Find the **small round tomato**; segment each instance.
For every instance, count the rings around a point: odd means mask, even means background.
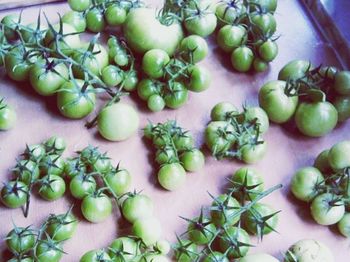
[[[95,180],[91,175],[87,175],[83,173],[75,176],[74,176],[70,182],[69,186],[72,196],[78,199],[82,199],[86,196],[92,193],[96,190],[97,185]]]
[[[167,91],[164,97],[164,99],[166,106],[172,109],[176,109],[181,107],[182,106],[187,102],[188,98],[188,91],[181,82],[173,82],[169,83],[167,87],[168,87]]]
[[[166,164],[162,166],[158,172],[157,177],[158,175],[158,180],[161,186],[166,189],[170,191],[176,190],[178,188],[183,185],[186,179],[186,173],[183,167],[178,163],[172,163],[170,164]]]
[[[109,87],[111,87],[118,86],[123,80],[125,75],[123,70],[122,70],[118,67],[114,65],[108,65],[102,70],[102,74],[101,74],[103,82]]]
[[[198,255],[196,254],[198,253],[197,246],[196,244],[188,240],[179,240],[177,244],[176,243],[173,249],[174,249],[174,256],[176,259],[176,261],[189,262],[195,261]]]
[[[232,259],[239,258],[244,256],[248,253],[250,246],[250,238],[248,234],[244,229],[237,227],[228,227],[224,232],[222,236],[220,236],[219,241],[220,251],[225,252],[228,250],[227,256]]]
[[[212,251],[208,256],[207,255],[203,261],[204,262],[220,261],[221,262],[229,262],[229,260],[226,255],[217,251]]]
[[[256,72],[263,72],[267,70],[269,64],[260,58],[259,57],[255,57],[253,63],[253,67]]]
[[[132,261],[140,254],[140,250],[138,244],[133,238],[127,237],[120,237],[116,239],[110,244],[108,253],[113,261]]]
[[[302,60],[293,60],[286,64],[279,72],[278,76],[278,80],[282,80],[287,81],[288,79],[295,80],[304,77],[306,73],[307,72],[312,69],[313,69],[313,66],[310,61]]]
[[[342,235],[348,238],[350,238],[350,213],[345,213],[345,214],[342,218],[338,223],[338,225],[337,225],[339,230]]]
[[[147,217],[149,218],[144,218],[134,221],[132,229],[133,229],[133,233],[138,237],[142,239],[142,240],[146,246],[150,246],[156,243],[161,237],[162,230],[161,227],[159,220],[153,217]]]
[[[318,169],[321,173],[328,173],[332,170],[331,169],[328,159],[329,149],[322,151],[316,158],[313,166]]]
[[[148,100],[149,97],[155,94],[158,94],[160,90],[163,85],[160,81],[146,78],[140,81],[137,86],[137,90],[139,97],[143,100]]]
[[[249,47],[245,46],[241,46],[235,49],[234,49],[231,55],[231,61],[233,68],[239,72],[245,72],[249,71],[252,65],[254,59],[254,55],[252,50]]]
[[[194,146],[194,141],[192,136],[186,133],[184,134],[178,135],[174,137],[173,136],[173,141],[178,152],[186,151],[192,149]]]
[[[162,96],[161,96],[157,94],[154,94],[150,96],[147,101],[147,105],[150,110],[154,112],[158,112],[163,110],[165,106],[165,102]]]
[[[150,77],[156,79],[162,77],[164,74],[164,67],[169,63],[170,59],[169,55],[164,51],[160,49],[154,49],[147,51],[144,55],[142,61],[142,68],[145,73]]]
[[[6,244],[9,250],[14,253],[19,254],[23,254],[27,252],[33,248],[35,244],[36,239],[36,235],[34,231],[33,230],[29,228],[16,227],[8,233],[6,237]]]
[[[217,25],[217,19],[214,13],[202,11],[194,14],[185,18],[184,23],[186,30],[191,34],[198,35],[202,37],[206,37],[212,34],[214,31]]]
[[[123,215],[128,221],[132,223],[137,220],[147,218],[152,216],[153,212],[153,203],[151,199],[147,196],[142,194],[131,194],[123,201],[122,206],[122,211]]]
[[[259,130],[261,134],[263,134],[268,130],[269,126],[269,119],[266,113],[262,108],[258,107],[247,107],[249,108],[245,108],[244,113],[245,119],[249,121],[256,121],[256,122],[259,126]]]
[[[46,231],[53,240],[58,241],[64,241],[69,239],[72,237],[76,230],[78,222],[76,217],[70,212],[67,212],[69,213],[58,215],[53,215],[49,217],[47,226]]]
[[[138,80],[137,71],[132,69],[125,73],[125,77],[123,82],[123,86],[124,90],[129,91],[133,91],[136,87],[138,83]]]
[[[15,176],[19,181],[23,182],[28,185],[34,182],[39,178],[40,174],[39,167],[37,163],[31,160],[27,159],[23,159],[23,160],[18,161],[13,171]]]
[[[137,111],[130,105],[119,102],[107,106],[102,109],[99,114],[97,120],[98,130],[101,135],[108,140],[113,141],[121,141],[125,140],[129,138],[136,132],[139,125],[139,117]]]
[[[107,173],[104,178],[108,184],[108,188],[115,194],[118,196],[120,196],[128,192],[131,186],[132,178],[132,177],[129,172],[125,169],[115,169],[108,172]]]
[[[338,114],[338,120],[339,122],[343,122],[349,119],[350,117],[350,96],[337,96],[333,104],[337,110]]]
[[[81,158],[75,158],[71,159],[67,159],[64,169],[64,174],[70,179],[71,179],[80,174],[86,173],[86,169],[85,164],[79,159]]]
[[[258,173],[255,169],[246,167],[242,167],[235,172],[231,179],[234,183],[234,185],[235,185],[242,189],[234,194],[237,198],[238,199],[243,201],[245,199],[250,200],[254,200],[258,195],[264,191],[264,182],[262,177],[260,173]]]
[[[267,83],[260,89],[259,94],[259,104],[264,110],[267,114],[270,120],[276,123],[284,123],[288,121],[294,114],[296,110],[298,103],[298,96],[289,96],[285,93],[286,83],[285,81],[272,81]]]
[[[95,33],[101,32],[105,29],[106,25],[106,24],[103,13],[98,7],[91,9],[86,13],[86,25],[88,30]]]
[[[14,127],[17,120],[17,115],[14,109],[6,104],[3,103],[1,99],[0,100],[0,130],[8,130]]]
[[[42,23],[38,29],[38,23],[31,23],[25,26],[20,30],[21,36],[25,43],[31,44],[35,44],[34,45],[39,43],[41,44],[47,30],[47,29]]]
[[[227,1],[223,2],[220,2],[217,4],[215,13],[218,18],[218,21],[219,25],[226,24],[230,25],[234,23],[237,18],[239,18],[246,12],[246,8],[244,4],[239,1]]]
[[[192,220],[189,224],[187,229],[189,240],[198,245],[204,245],[208,243],[214,238],[217,231],[217,230],[214,224],[207,218],[201,218],[201,219],[197,217]]]
[[[174,162],[178,162],[178,159],[176,149],[171,146],[166,145],[166,146],[163,147],[158,149],[156,153],[156,159],[155,157],[156,162],[160,165],[167,164]]]
[[[267,40],[260,45],[258,50],[259,54],[259,55],[264,61],[269,62],[270,62],[275,59],[278,53],[278,47],[275,41],[269,40]]]
[[[261,35],[271,36],[275,33],[277,25],[275,17],[270,13],[266,12],[267,13],[262,13],[258,11],[257,11],[250,14],[250,18],[252,26],[252,29],[256,34]]]
[[[268,234],[272,232],[274,230],[276,230],[278,219],[277,213],[275,211],[270,205],[262,203],[255,203],[249,210],[249,211],[244,214],[244,226],[250,233],[254,234],[258,234],[259,230],[258,228],[259,226],[261,230],[261,234]],[[264,225],[262,229],[261,225]],[[270,218],[267,217],[271,216]]]
[[[91,0],[68,0],[68,3],[71,9],[78,12],[82,12],[86,10],[90,7],[91,3]]]
[[[208,45],[206,41],[203,37],[196,35],[190,35],[183,39],[180,44],[180,52],[182,57],[187,61],[191,63],[197,63],[201,61],[207,56],[208,52]]]
[[[27,185],[25,183],[18,181],[11,181],[7,183],[6,183],[2,189],[1,192],[1,199],[4,205],[10,208],[17,208],[25,205],[27,201],[28,194],[29,194]]]
[[[45,65],[41,63],[37,63],[31,67],[29,75],[29,79],[32,86],[36,92],[42,95],[46,96],[53,95],[62,85],[65,82],[69,79],[69,74],[67,66],[63,63],[58,63],[53,59],[49,64]]]
[[[41,159],[40,166],[40,172],[46,175],[52,175],[61,176],[63,173],[65,164],[63,159],[62,156],[54,154],[50,154],[45,156]]]
[[[341,71],[337,73],[336,73],[335,77],[334,88],[337,93],[341,95],[350,95],[350,71]]]
[[[294,261],[319,261],[330,262],[334,261],[334,259],[332,253],[327,246],[326,246],[321,242],[311,239],[302,239],[304,240],[300,240],[291,246],[288,250],[285,257],[285,262]]]
[[[74,11],[69,11],[63,15],[62,18],[62,22],[70,25],[76,29],[78,33],[79,32],[84,32],[86,29],[86,21],[84,15],[83,17],[83,13]]]
[[[226,52],[232,52],[232,51],[240,46],[245,44],[247,40],[247,32],[245,28],[241,25],[232,25],[228,24],[228,25],[223,26],[219,31],[217,35],[217,42],[220,48]]]
[[[84,117],[91,113],[95,107],[96,97],[94,88],[90,85],[79,79],[75,79],[64,83],[61,87],[61,91],[58,92],[57,99],[57,105],[61,113],[65,116],[69,118],[75,119],[79,119]]]
[[[66,188],[66,186],[65,182],[60,176],[52,175],[48,175],[43,177],[41,181],[41,185],[39,191],[40,196],[46,200],[51,201],[57,200],[58,199],[62,197],[65,192]]]
[[[306,103],[302,102],[298,107],[295,114],[295,121],[299,131],[305,135],[313,137],[318,137],[326,135],[334,129],[337,123],[338,119],[338,112],[332,104],[328,102],[322,102]]]
[[[63,255],[62,248],[62,244],[59,242],[51,240],[41,240],[36,246],[35,254],[36,256],[36,260],[34,261],[41,262],[59,262],[61,259]]]
[[[248,144],[243,146],[240,150],[241,150],[241,160],[246,163],[249,164],[255,163],[261,159],[265,155],[267,148],[267,143],[265,140],[264,142],[256,145],[252,145]]]
[[[220,194],[217,198],[216,197],[212,203],[211,212],[210,211],[211,217],[211,221],[217,226],[230,225],[234,225],[239,221],[241,216],[237,213],[241,207],[239,203],[236,199],[229,195],[225,194]]]
[[[1,23],[2,24],[4,25],[4,34],[7,40],[10,41],[16,40],[18,37],[18,35],[16,31],[15,30],[20,20],[19,16],[14,14],[9,14],[11,15],[7,15],[2,18]]]
[[[227,120],[228,115],[234,113],[238,114],[238,110],[237,109],[234,105],[229,102],[221,102],[217,104],[212,108],[210,116],[213,121],[223,121]]]
[[[45,148],[43,144],[34,144],[26,146],[26,148],[24,154],[26,159],[33,161],[37,163],[44,157],[46,153]]]
[[[112,4],[106,8],[105,17],[107,24],[113,26],[117,26],[121,25],[125,22],[127,14],[126,10],[122,7],[117,4]]]
[[[344,202],[337,196],[330,193],[324,193],[319,195],[312,201],[311,208],[311,214],[314,219],[318,224],[323,225],[331,225],[335,224],[339,222],[343,216],[345,212]]]
[[[262,11],[273,13],[276,11],[277,5],[277,0],[250,0],[249,2],[252,9],[250,10],[254,10],[258,9],[258,5]]]
[[[227,122],[225,121],[214,121],[210,123],[209,124],[205,130],[205,142],[208,147],[213,153],[214,155],[225,152],[226,151],[230,148],[235,139],[233,132],[235,132],[235,130],[233,126]]]
[[[98,262],[111,261],[111,257],[109,255],[105,250],[101,249],[99,250],[92,250],[85,253],[81,258],[79,262]]]
[[[193,149],[183,153],[180,157],[180,160],[182,164],[186,171],[193,172],[197,172],[202,169],[205,163],[205,159],[203,153],[198,149]]]
[[[328,153],[328,161],[333,170],[338,170],[350,167],[350,140],[346,140],[341,142],[340,142],[332,146]]]
[[[81,205],[81,210],[84,217],[89,221],[93,223],[98,223],[103,221],[112,214],[112,203],[110,198],[106,195],[102,193],[98,193],[100,194],[95,194],[89,195],[85,197],[84,198]]]
[[[294,196],[298,199],[303,201],[308,202],[314,199],[320,192],[319,187],[325,184],[323,175],[317,168],[313,167],[306,167],[297,171],[297,172],[293,177],[291,183],[291,190]]]
[[[190,90],[196,92],[201,92],[207,89],[210,85],[211,81],[211,77],[210,73],[207,68],[199,65],[195,65],[191,67],[190,67],[189,71],[190,75],[190,81],[187,87]]]

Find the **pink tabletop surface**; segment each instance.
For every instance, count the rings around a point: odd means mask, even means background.
[[[170,241],[175,241],[175,232],[182,233],[187,225],[179,216],[192,217],[197,215],[201,206],[209,205],[211,200],[206,191],[215,195],[223,191],[226,178],[243,165],[239,162],[227,160],[218,162],[207,153],[206,164],[201,172],[188,174],[185,186],[174,192],[168,192],[160,188],[156,183],[156,167],[153,163],[153,152],[148,144],[143,141],[141,129],[137,134],[125,142],[113,143],[102,139],[95,130],[84,129],[85,120],[72,121],[61,117],[56,108],[54,99],[45,99],[34,93],[27,83],[16,83],[8,79],[1,69],[0,94],[17,110],[18,122],[13,130],[0,133],[0,181],[7,181],[10,176],[9,169],[14,166],[16,157],[24,150],[25,144],[39,143],[52,135],[64,137],[68,146],[64,156],[72,156],[74,151],[81,149],[89,144],[99,146],[102,151],[106,151],[116,164],[121,161],[122,166],[128,169],[133,176],[133,186],[137,189],[141,189],[153,199],[155,206],[155,215],[160,219],[163,229],[163,237]],[[124,100],[138,108],[141,120],[140,128],[144,127],[149,119],[153,122],[176,119],[180,125],[192,132],[199,147],[203,144],[203,129],[208,122],[211,108],[217,103],[223,101],[230,101],[237,106],[244,104],[256,105],[258,90],[264,82],[276,79],[279,69],[288,61],[294,59],[309,59],[316,64],[320,63],[338,65],[334,52],[330,46],[321,39],[297,0],[280,0],[276,15],[280,37],[278,44],[280,48],[279,55],[265,74],[241,74],[233,72],[228,58],[223,56],[215,44],[214,37],[209,38],[210,46],[210,54],[203,63],[213,73],[213,82],[208,90],[199,94],[191,94],[188,103],[179,110],[165,110],[159,113],[149,113],[135,95]],[[349,261],[350,243],[333,228],[317,225],[310,216],[309,207],[298,202],[291,196],[289,189],[290,179],[297,169],[306,165],[311,165],[316,155],[324,149],[339,141],[350,138],[350,121],[338,127],[328,136],[316,139],[308,138],[299,135],[294,131],[272,124],[265,137],[268,144],[267,155],[253,167],[263,174],[267,187],[282,183],[283,189],[274,193],[264,200],[280,210],[278,232],[266,236],[261,244],[254,238],[255,247],[251,249],[251,253],[263,251],[282,259],[282,252],[299,239],[312,238],[322,241],[331,248],[337,262]],[[120,225],[120,215],[117,211],[104,222],[99,224],[91,224],[82,219],[79,210],[79,204],[76,204],[75,213],[81,220],[76,233],[73,238],[65,243],[64,250],[68,253],[61,261],[77,261],[88,250],[105,247],[124,230]],[[24,218],[20,209],[10,210],[0,204],[0,239],[4,238],[6,234],[12,227],[12,220],[19,226],[38,225],[51,213],[64,213],[74,201],[69,195],[55,202],[46,202],[35,196],[32,201],[29,217]],[[65,3],[40,6],[51,19],[57,20],[56,12],[63,13],[69,6]],[[24,10],[23,17],[26,22],[33,22],[40,7],[32,7]],[[0,261],[7,259],[4,243],[0,241]],[[5,11],[0,13],[0,18],[10,12]],[[159,1],[152,1],[151,5]]]

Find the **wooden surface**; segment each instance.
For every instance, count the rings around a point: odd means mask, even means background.
[[[20,8],[35,5],[48,3],[61,1],[63,0],[0,0],[0,10],[4,10],[14,8]]]
[[[201,206],[208,206],[212,201],[206,191],[216,195],[224,190],[225,179],[244,164],[233,160],[216,161],[206,151],[206,165],[200,172],[188,174],[186,183],[177,191],[171,193],[161,189],[156,182],[156,174],[157,168],[153,161],[154,153],[142,137],[142,130],[125,142],[113,143],[102,139],[95,130],[87,130],[84,126],[85,120],[68,120],[60,115],[57,110],[55,99],[47,99],[35,94],[28,83],[16,83],[8,79],[0,68],[0,94],[17,110],[18,120],[16,127],[8,132],[0,132],[0,182],[10,179],[10,169],[14,166],[16,157],[23,152],[26,143],[31,144],[40,142],[52,135],[62,136],[67,142],[65,157],[73,156],[75,151],[80,150],[89,144],[99,146],[102,152],[107,151],[116,165],[121,160],[121,165],[129,170],[133,177],[133,186],[151,197],[155,206],[155,215],[162,221],[163,237],[171,242],[175,241],[175,231],[179,234],[185,231],[186,224],[178,215],[190,218],[198,215]],[[149,120],[155,122],[176,119],[180,125],[192,132],[199,147],[203,146],[204,128],[210,118],[210,110],[218,102],[229,101],[239,107],[243,104],[256,105],[258,92],[263,83],[276,79],[280,68],[291,59],[307,59],[316,64],[339,65],[332,47],[321,38],[297,0],[280,0],[276,15],[278,30],[281,36],[278,40],[279,54],[267,72],[260,74],[241,74],[233,71],[227,56],[221,52],[215,43],[215,36],[209,37],[210,53],[202,63],[212,74],[213,82],[209,89],[199,94],[190,94],[188,104],[177,110],[167,110],[157,113],[152,113],[145,109],[145,103],[139,100],[136,94],[123,98],[124,102],[134,105],[140,113],[140,128],[144,127]],[[290,193],[289,186],[291,178],[298,168],[311,164],[318,153],[339,141],[350,138],[350,121],[342,125],[338,125],[332,133],[324,137],[315,139],[302,136],[289,127],[272,124],[265,136],[268,146],[266,156],[254,166],[264,177],[266,188],[281,183],[285,186],[263,201],[280,210],[278,232],[267,235],[261,243],[253,237],[254,248],[249,253],[266,252],[282,260],[282,254],[293,243],[304,238],[313,238],[323,242],[333,250],[336,262],[349,262],[350,247],[349,241],[340,235],[335,228],[317,225],[310,215],[309,207],[295,200]],[[0,204],[0,239],[4,239],[6,234],[12,227],[12,220],[19,226],[38,225],[51,213],[61,213],[66,211],[75,202],[74,212],[80,220],[76,233],[73,238],[64,244],[64,249],[68,254],[63,257],[62,262],[77,262],[86,251],[108,246],[113,239],[119,236],[122,229],[120,215],[117,211],[104,222],[97,224],[88,223],[82,218],[79,208],[80,204],[67,195],[56,202],[48,202],[33,196],[29,217],[25,219],[20,209],[10,210]],[[40,7],[49,15],[51,21],[58,20],[57,11],[64,13],[68,8],[67,3],[56,3]],[[35,21],[39,7],[29,7],[23,14],[24,21],[29,23]],[[0,240],[0,261],[5,261],[6,255],[4,242]],[[161,2],[160,0],[149,0],[150,5]],[[0,12],[0,17],[11,12]],[[94,118],[93,113],[88,119]]]

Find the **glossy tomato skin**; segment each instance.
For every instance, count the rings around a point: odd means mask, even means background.
[[[257,234],[258,233],[257,228],[258,223],[257,223],[256,219],[261,220],[259,219],[270,215],[271,215],[275,213],[275,211],[270,205],[262,203],[257,203],[252,206],[252,209],[254,209],[254,212],[250,211],[244,214],[244,228],[248,230],[249,232],[253,234]],[[274,229],[275,231],[278,223],[278,217],[276,213],[275,215],[266,220],[266,223],[270,226],[268,227],[265,226],[261,233],[265,235],[271,233]]]
[[[27,252],[34,247],[36,239],[35,234],[31,229],[18,227],[9,232],[6,237],[6,245],[12,253],[25,253]]]
[[[102,11],[97,8],[93,8],[88,11],[86,15],[86,25],[88,30],[95,33],[101,32],[105,29],[106,25],[106,22],[103,14]]]
[[[108,172],[105,176],[105,178],[109,186],[109,189],[113,191],[113,193],[117,195],[118,196],[120,196],[126,193],[130,190],[132,181],[132,177],[130,173],[125,169],[121,169],[114,172]]]
[[[206,127],[205,132],[205,142],[209,149],[213,152],[223,152],[229,149],[235,139],[233,135],[229,134],[236,131],[235,130],[233,126],[227,122],[225,121],[213,121]],[[219,131],[220,129],[222,130],[226,130],[228,134],[224,137],[221,136]]]
[[[247,232],[243,229],[239,227],[229,227],[221,237],[220,236],[219,243],[220,249],[222,252],[226,252],[228,250],[227,256],[232,259],[237,258],[239,258],[244,256],[248,253],[250,246],[249,248],[250,242],[250,238]],[[239,242],[244,245],[239,245],[238,242]]]
[[[175,247],[174,255],[177,261],[187,262],[191,262],[195,260],[197,256],[196,255],[197,251],[198,253],[197,246],[197,245],[191,241],[186,239],[187,240],[181,240],[181,244],[176,244]]]
[[[77,219],[73,214],[69,213],[70,214],[64,214],[52,217],[49,220],[49,222],[46,230],[47,232],[53,240],[60,241],[64,241],[70,239],[74,234],[76,230],[78,224],[78,220]]]
[[[206,37],[213,33],[217,25],[217,19],[214,13],[205,13],[207,14],[197,15],[185,19],[184,24],[187,31],[191,34],[198,35],[202,37]]]
[[[138,244],[133,238],[127,237],[119,237],[112,242],[109,247],[109,251],[108,252],[112,260],[115,259],[115,261],[123,261],[124,258],[127,261],[132,261],[140,254],[140,250]]]
[[[164,74],[164,67],[169,63],[170,59],[169,55],[163,50],[161,49],[151,49],[144,54],[142,61],[142,68],[145,73],[150,77],[156,79],[162,77]]]
[[[68,3],[71,9],[78,12],[82,12],[88,9],[91,4],[91,0],[68,0]]]
[[[153,203],[151,199],[147,196],[142,194],[135,194],[127,197],[122,204],[122,211],[123,215],[128,221],[132,223],[139,219],[144,219],[152,216],[153,212]]]
[[[189,240],[198,245],[204,245],[210,242],[214,237],[217,230],[215,225],[208,219],[207,218],[203,218],[198,228],[196,225],[196,221],[198,221],[198,218],[196,218],[192,220],[195,221],[190,223],[189,224],[187,230],[188,232]],[[201,229],[203,225],[203,230],[201,230]]]
[[[344,122],[350,118],[350,96],[337,96],[333,104],[337,110],[338,114],[338,121],[340,122]]]
[[[219,26],[229,24],[229,25],[233,24],[234,21],[246,12],[246,9],[244,5],[240,2],[235,2],[233,7],[230,2],[219,2],[216,6],[216,8],[215,13],[218,19],[218,22]]]
[[[11,107],[7,105],[0,104],[0,130],[7,130],[11,129],[15,126],[17,119],[17,115],[14,109]]]
[[[198,65],[194,65],[189,69],[190,73],[190,81],[188,86],[187,86],[189,90],[196,92],[201,92],[209,88],[209,87],[211,83],[211,76],[209,71],[205,67]]]
[[[164,99],[166,106],[172,109],[177,109],[184,105],[187,102],[188,98],[188,91],[182,83],[178,82],[173,82],[169,88],[168,94],[167,92],[164,98]]]
[[[229,195],[225,194],[221,194],[217,198],[216,197],[212,203],[212,207],[216,207],[215,209],[211,210],[211,221],[217,226],[230,225],[234,225],[239,221],[241,216],[237,215],[233,216],[238,210],[241,207],[238,201],[233,197]],[[222,209],[225,204],[227,207],[226,211]]]
[[[350,213],[345,213],[345,214],[342,219],[338,222],[338,229],[342,235],[348,238],[350,237]]]
[[[98,223],[103,221],[112,214],[112,203],[109,197],[106,195],[102,193],[102,194],[95,196],[96,195],[91,195],[84,197],[84,198],[81,205],[81,210],[84,217],[89,221],[93,223]]]
[[[250,144],[244,145],[241,149],[241,154],[242,152],[241,160],[246,163],[249,164],[255,163],[261,159],[262,159],[265,154],[267,150],[267,143],[265,140],[264,142],[256,145],[248,145]]]
[[[62,22],[70,25],[74,27],[77,31],[78,32],[84,32],[86,29],[86,22],[85,18],[82,13],[74,11],[69,11],[63,15],[62,18]]]
[[[62,246],[63,245],[58,242],[54,242],[54,244],[53,245],[47,241],[40,241],[38,245],[36,247],[36,258],[38,258],[34,261],[41,262],[59,262],[64,254],[59,250],[62,250]]]
[[[239,72],[245,72],[249,71],[252,65],[254,59],[254,55],[252,50],[249,47],[245,46],[241,46],[235,49],[234,49],[231,55],[231,61],[233,68]]]
[[[350,167],[350,140],[345,140],[340,142],[339,142],[332,146],[328,153],[328,161],[330,165],[334,171],[343,169],[349,167]]]
[[[71,180],[69,185],[72,196],[78,199],[82,199],[86,196],[94,192],[97,186],[95,179],[91,176],[88,176],[84,174],[78,174]]]
[[[218,261],[223,262],[229,262],[229,260],[226,256],[226,255],[222,253],[217,251],[214,251],[212,252],[207,256],[206,257],[203,261],[204,262]]]
[[[252,10],[258,9],[257,8],[256,4],[259,5],[262,10],[263,11],[273,13],[276,11],[277,5],[277,0],[250,0],[249,4],[250,3],[251,5],[249,6],[253,9]]]
[[[185,170],[180,163],[172,163],[170,164],[166,164],[162,166],[158,172],[158,180],[161,186],[166,189],[170,191],[176,190],[178,188],[183,185],[186,179],[186,174]]]
[[[65,116],[69,118],[75,119],[79,119],[84,117],[91,113],[95,107],[96,97],[94,92],[94,88],[89,84],[86,89],[82,90],[84,85],[84,81],[76,79],[74,83],[71,79],[71,81],[66,82],[61,86],[62,91],[58,92],[57,99],[57,105],[61,113]]]
[[[4,205],[10,208],[17,208],[22,206],[26,204],[27,199],[28,189],[27,185],[22,182],[18,181],[10,181],[2,188],[1,193],[1,200]]]
[[[151,9],[147,8],[138,8],[130,10],[130,11],[123,26],[123,29],[126,40],[130,47],[135,51],[142,54],[152,49],[161,49],[167,52],[170,57],[174,53],[183,37],[183,33],[181,25],[177,23],[173,23],[173,24],[169,26],[163,25],[156,19],[156,10]],[[158,37],[161,35],[163,37]]]
[[[160,240],[162,231],[161,226],[159,220],[153,217],[147,217],[149,218],[140,219],[136,220],[133,224],[133,231],[136,236],[141,238],[142,240],[146,245],[146,246],[150,246],[154,244],[159,240]]]
[[[161,96],[157,94],[154,94],[150,96],[147,101],[147,105],[150,110],[154,112],[158,112],[163,110],[165,106],[165,102],[162,96]]]
[[[232,103],[228,102],[221,102],[217,104],[212,108],[210,116],[212,121],[225,121],[227,118],[228,114],[233,113],[237,113],[238,115],[238,110]]]
[[[277,26],[276,20],[272,14],[270,13],[265,13],[255,12],[250,14],[250,18],[252,22],[252,30],[258,34],[262,34],[265,35],[272,36],[276,30]]]
[[[324,193],[320,195],[319,195],[312,201],[311,208],[311,214],[314,219],[318,224],[323,225],[331,225],[335,224],[340,221],[343,216],[345,212],[344,202],[341,200],[336,201],[336,205],[332,206],[332,202],[338,197],[330,193]]]
[[[277,44],[273,41],[271,40],[267,40],[259,46],[258,53],[259,51],[259,56],[266,62],[270,62],[275,59],[278,53],[278,48]]]
[[[302,201],[308,202],[310,201],[319,194],[319,186],[325,185],[324,178],[321,172],[317,168],[313,167],[306,167],[297,171],[297,172],[293,177],[291,183],[291,191],[295,197]]]
[[[331,167],[328,159],[329,149],[325,149],[327,150],[322,151],[316,158],[313,166],[318,169],[321,173],[329,173],[330,170],[331,172]]]
[[[102,70],[101,75],[103,81],[107,86],[112,87],[119,85],[123,80],[125,76],[124,71],[123,71],[118,67],[114,65],[108,65]]]
[[[35,162],[31,160],[24,159],[17,162],[17,163],[14,170],[14,173],[16,177],[19,181],[23,182],[27,185],[28,185],[32,182],[34,182],[39,178],[40,174],[39,167],[38,163]]]
[[[205,163],[205,159],[203,153],[198,149],[194,149],[184,153],[180,156],[180,160],[182,164],[185,169],[186,170],[190,172],[196,172],[202,169]]]
[[[341,71],[337,73],[336,73],[335,77],[334,88],[337,93],[341,95],[350,95],[350,71]]]
[[[99,132],[102,136],[108,140],[113,141],[121,141],[125,140],[129,138],[136,132],[139,125],[139,117],[137,111],[130,105],[119,102],[106,107],[102,109],[98,116],[97,123]]]
[[[182,57],[188,61],[193,63],[197,63],[201,61],[207,56],[208,52],[208,45],[205,39],[202,37],[195,35],[191,35],[184,38],[181,42],[180,46],[180,50],[182,53]]]
[[[92,250],[85,253],[81,258],[79,262],[94,262],[107,261],[111,261],[111,257],[109,255],[105,250],[101,249],[99,250]]]
[[[267,70],[269,65],[268,63],[259,57],[255,57],[253,63],[253,67],[256,72],[263,72]]]
[[[260,107],[247,107],[246,109],[245,107],[244,113],[246,120],[253,121],[253,120],[257,122],[259,125],[259,130],[261,133],[262,134],[266,133],[269,127],[269,120],[268,116],[264,110]]]
[[[231,52],[236,48],[237,48],[241,45],[246,43],[247,39],[247,32],[245,28],[243,26],[239,25],[224,25],[219,31],[217,35],[217,42],[220,48],[226,52]]]
[[[326,135],[334,129],[337,123],[338,119],[338,113],[334,106],[330,102],[326,102],[306,103],[302,102],[298,107],[295,114],[295,121],[299,131],[305,135],[313,137],[318,137]]]
[[[127,14],[126,10],[122,7],[116,4],[111,4],[113,5],[108,6],[105,13],[105,17],[107,24],[113,26],[117,26],[121,25],[125,22]]]
[[[59,176],[54,175],[51,175],[43,177],[44,182],[45,180],[49,181],[49,184],[43,184],[40,188],[39,192],[40,196],[46,200],[51,201],[53,201],[58,199],[62,197],[65,192],[66,188],[66,186],[64,180]]]
[[[306,72],[314,67],[313,66],[310,61],[302,60],[292,60],[283,67],[280,71],[278,75],[278,80],[282,80],[286,81],[289,79],[295,80],[296,79],[304,77]]]
[[[298,103],[298,96],[287,96],[285,93],[286,81],[272,81],[267,83],[260,89],[259,94],[259,104],[264,110],[267,114],[270,120],[276,123],[284,123],[288,121],[294,114],[296,110]]]
[[[248,200],[252,200],[255,199],[258,195],[258,194],[263,192],[264,190],[264,182],[262,177],[260,173],[256,170],[252,168],[246,167],[242,167],[235,172],[231,179],[234,182],[238,185],[252,188],[249,192],[246,192],[246,196],[244,197]],[[237,193],[233,195],[238,199],[241,200],[242,196],[241,194],[237,192]]]
[[[34,56],[31,58],[26,57],[27,53],[27,52],[23,47],[19,46],[14,48],[5,55],[5,60],[4,58],[6,72],[11,79],[20,82],[28,80],[29,76],[30,69],[32,64],[36,62],[37,58]]]

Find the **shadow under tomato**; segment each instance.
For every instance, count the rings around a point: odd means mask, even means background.
[[[6,261],[12,258],[13,256],[13,254],[6,248],[2,250],[1,253],[1,258],[4,259],[0,261]]]

